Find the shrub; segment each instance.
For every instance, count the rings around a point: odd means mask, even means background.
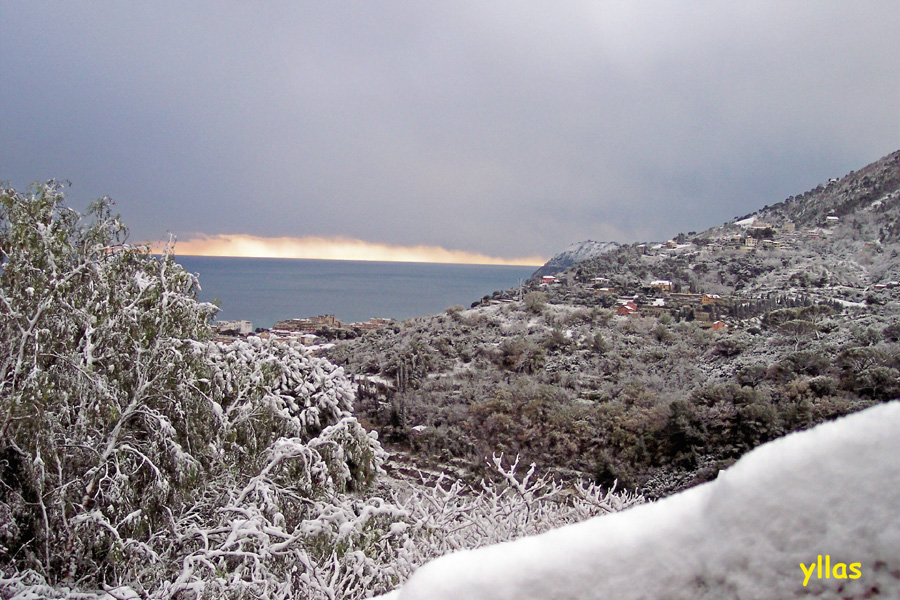
[[[605,354],[610,348],[610,344],[606,340],[601,332],[597,332],[591,339],[590,345],[590,349],[599,355]]]
[[[672,342],[673,336],[669,330],[664,324],[660,322],[653,328],[651,332],[653,336],[658,342],[665,343]]]
[[[521,337],[503,339],[500,345],[497,361],[501,368],[518,373],[534,373],[542,367],[545,361],[545,352],[540,346]]]
[[[269,529],[273,535],[298,527],[321,498],[370,485],[384,453],[350,414],[353,391],[342,370],[296,346],[284,346],[254,338],[227,346],[210,342],[209,320],[217,308],[196,301],[196,279],[176,264],[169,250],[159,259],[145,249],[125,244],[127,232],[104,198],[91,206],[88,222],[65,205],[61,186],[51,182],[25,195],[9,189],[0,191],[2,271],[0,275],[0,452],[0,514],[4,515],[0,555],[2,568],[34,569],[52,583],[69,580],[91,585],[119,581],[150,589],[180,571],[179,580],[190,587],[208,577],[204,564],[254,571],[249,582],[263,578],[251,558],[232,554],[228,533],[237,519],[248,524],[241,545],[252,546],[250,529]],[[299,558],[299,537],[286,553]],[[268,575],[279,575],[273,561]]]
[[[535,314],[540,314],[546,305],[548,298],[546,293],[538,291],[534,291],[525,295],[524,300],[524,305],[526,310]]]
[[[736,372],[735,377],[737,383],[742,386],[746,386],[755,387],[765,379],[768,369],[763,363],[756,363],[742,367]]]
[[[886,342],[894,342],[892,343],[900,342],[900,322],[888,325],[883,329],[882,334]]]
[[[465,309],[462,305],[454,305],[446,308],[446,314],[452,318],[454,322],[461,322],[462,320],[461,314]]]
[[[563,349],[569,346],[573,342],[558,328],[553,328],[544,340],[543,345],[547,350],[551,351]]]
[[[669,416],[663,432],[664,448],[665,455],[676,464],[691,467],[696,466],[699,454],[705,449],[707,434],[706,429],[698,415],[696,408],[688,401],[679,400],[672,402],[669,406]]]

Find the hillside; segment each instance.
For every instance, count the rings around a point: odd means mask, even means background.
[[[834,179],[802,194],[790,197],[783,201],[736,220],[738,221],[752,217],[779,227],[790,221],[803,228],[828,227],[828,216],[836,217],[843,226],[835,232],[845,237],[864,241],[897,242],[900,237],[900,151],[896,151],[873,163],[840,179]]]
[[[360,385],[356,409],[366,424],[377,429],[390,449],[408,451],[422,462],[452,464],[459,472],[479,476],[484,456],[499,450],[556,470],[561,476],[586,475],[602,483],[636,487],[652,499],[709,479],[751,448],[779,436],[900,396],[900,277],[896,231],[900,209],[900,153],[895,153],[842,179],[705,232],[680,235],[668,242],[625,245],[568,267],[552,284],[531,280],[521,301],[517,290],[495,293],[490,302],[448,309],[447,314],[410,320],[337,346],[327,354],[354,375]]]
[[[571,245],[563,251],[553,257],[532,275],[533,278],[538,278],[545,275],[552,275],[584,261],[615,249],[621,245],[616,242],[599,242],[591,240],[585,240]]]
[[[665,243],[633,244],[581,263],[572,269],[580,282],[589,282],[600,276],[609,279],[611,287],[635,292],[655,280],[669,280],[677,291],[715,294],[743,302],[785,294],[815,302],[859,303],[870,299],[877,304],[880,291],[900,279],[900,261],[898,257],[900,225],[900,152],[895,152],[861,170],[797,196],[700,233],[681,234]]]

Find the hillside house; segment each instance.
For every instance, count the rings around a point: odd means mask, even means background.
[[[683,306],[691,306],[702,305],[703,294],[682,293],[670,293],[668,298],[672,304]]]
[[[319,315],[319,316],[303,319],[298,318],[279,321],[274,324],[273,329],[294,332],[303,332],[314,333],[315,331],[324,327],[337,328],[343,328],[345,324],[333,315]]]
[[[663,291],[669,292],[673,290],[673,283],[668,280],[655,280],[650,282],[650,287],[658,290]]]
[[[366,321],[353,323],[349,326],[353,329],[358,329],[362,331],[372,331],[389,325],[392,321],[391,319],[374,317]]]
[[[224,320],[222,321],[218,321],[213,324],[213,330],[217,332],[234,331],[241,335],[247,335],[253,332],[252,322],[245,320]]]
[[[310,333],[303,333],[299,335],[299,339],[300,343],[306,346],[316,345],[322,341],[322,338],[314,334]]]
[[[629,301],[619,307],[617,311],[617,315],[624,316],[630,316],[638,311],[637,305],[633,302]]]

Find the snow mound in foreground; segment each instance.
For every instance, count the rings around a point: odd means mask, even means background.
[[[652,504],[648,504],[517,541],[448,555],[421,567],[402,589],[382,597],[390,600],[561,599],[764,599],[812,596],[834,598],[900,597],[900,402],[883,405],[771,442],[749,453],[716,480]]]

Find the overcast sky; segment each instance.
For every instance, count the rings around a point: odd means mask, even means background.
[[[0,178],[19,188],[50,177],[71,180],[70,199],[77,208],[102,195],[111,195],[137,241],[158,240],[170,230],[180,238],[245,235],[260,238],[344,238],[400,246],[429,245],[502,257],[550,256],[573,242],[588,239],[625,242],[666,239],[681,231],[705,229],[858,169],[900,147],[900,2],[887,1],[774,1],[406,2],[76,2],[0,1]]]

